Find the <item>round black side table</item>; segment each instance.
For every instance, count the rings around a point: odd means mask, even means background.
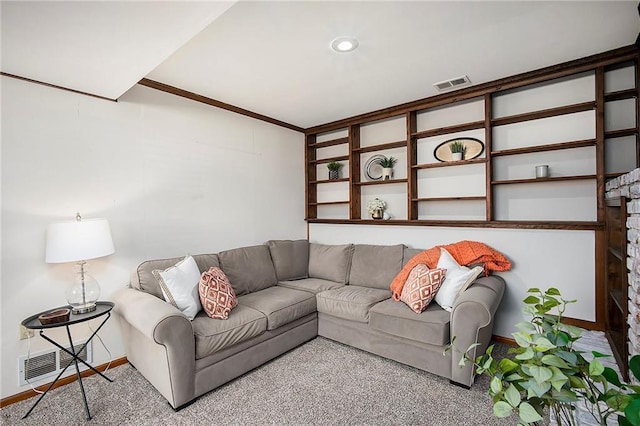
[[[88,405],[78,362],[80,362],[105,379],[112,382],[109,378],[79,357],[79,356],[85,348],[111,316],[111,311],[114,307],[114,303],[105,301],[97,301],[95,311],[79,314],[75,314],[71,313],[69,319],[66,321],[49,324],[41,324],[38,317],[42,314],[53,311],[49,310],[38,313],[22,321],[22,324],[26,329],[39,330],[40,336],[58,348],[70,355],[72,359],[58,375],[55,379],[38,399],[27,413],[23,417],[24,420],[29,415],[42,399],[53,387],[70,365],[74,364],[80,389],[82,393],[86,414],[87,420],[91,420],[91,416]],[[77,352],[75,349],[70,329],[71,325],[87,321],[104,316],[105,316],[101,323]],[[44,334],[45,330],[60,327],[65,327],[69,341],[69,349],[62,346]],[[53,309],[56,310],[70,308],[70,306],[64,306]]]

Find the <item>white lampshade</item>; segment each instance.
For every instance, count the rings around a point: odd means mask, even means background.
[[[99,219],[78,220],[54,223],[49,225],[47,232],[45,261],[48,263],[61,263],[81,261],[97,258],[113,254],[115,251],[108,221],[101,218]]]

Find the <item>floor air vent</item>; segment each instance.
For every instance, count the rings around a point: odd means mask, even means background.
[[[54,348],[50,350],[30,354],[30,357],[22,355],[19,359],[19,385],[27,385],[58,374],[63,369],[72,362],[72,356],[61,350]],[[89,363],[92,363],[92,346],[90,342],[81,353],[79,357]],[[84,342],[80,342],[73,346],[76,351],[81,348]],[[75,367],[71,365],[65,374],[75,372]],[[87,368],[81,364],[81,370]]]
[[[446,91],[450,90],[467,85],[471,83],[467,75],[436,83],[432,85],[439,91]]]
[[[35,356],[29,359],[25,358],[21,358],[21,384],[26,384],[26,380],[32,381],[52,374],[57,370],[56,363],[56,353],[54,351]]]

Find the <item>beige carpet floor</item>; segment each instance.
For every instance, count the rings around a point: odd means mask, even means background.
[[[119,366],[106,374],[114,380],[112,384],[94,375],[84,381],[94,425],[403,425],[513,425],[516,419],[498,419],[493,416],[487,377],[480,377],[470,391],[451,385],[448,380],[323,338],[317,338],[201,397],[184,409],[175,412],[158,392],[130,365]],[[11,405],[0,411],[2,425],[65,425],[86,423],[85,414],[78,384],[73,383],[50,392],[26,420],[20,418],[34,404],[35,398]]]

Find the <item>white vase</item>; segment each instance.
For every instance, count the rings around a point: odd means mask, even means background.
[[[383,168],[382,171],[382,179],[385,180],[390,180],[393,176],[393,168]]]
[[[451,153],[452,159],[452,161],[459,161],[463,159],[463,153],[461,152]]]

